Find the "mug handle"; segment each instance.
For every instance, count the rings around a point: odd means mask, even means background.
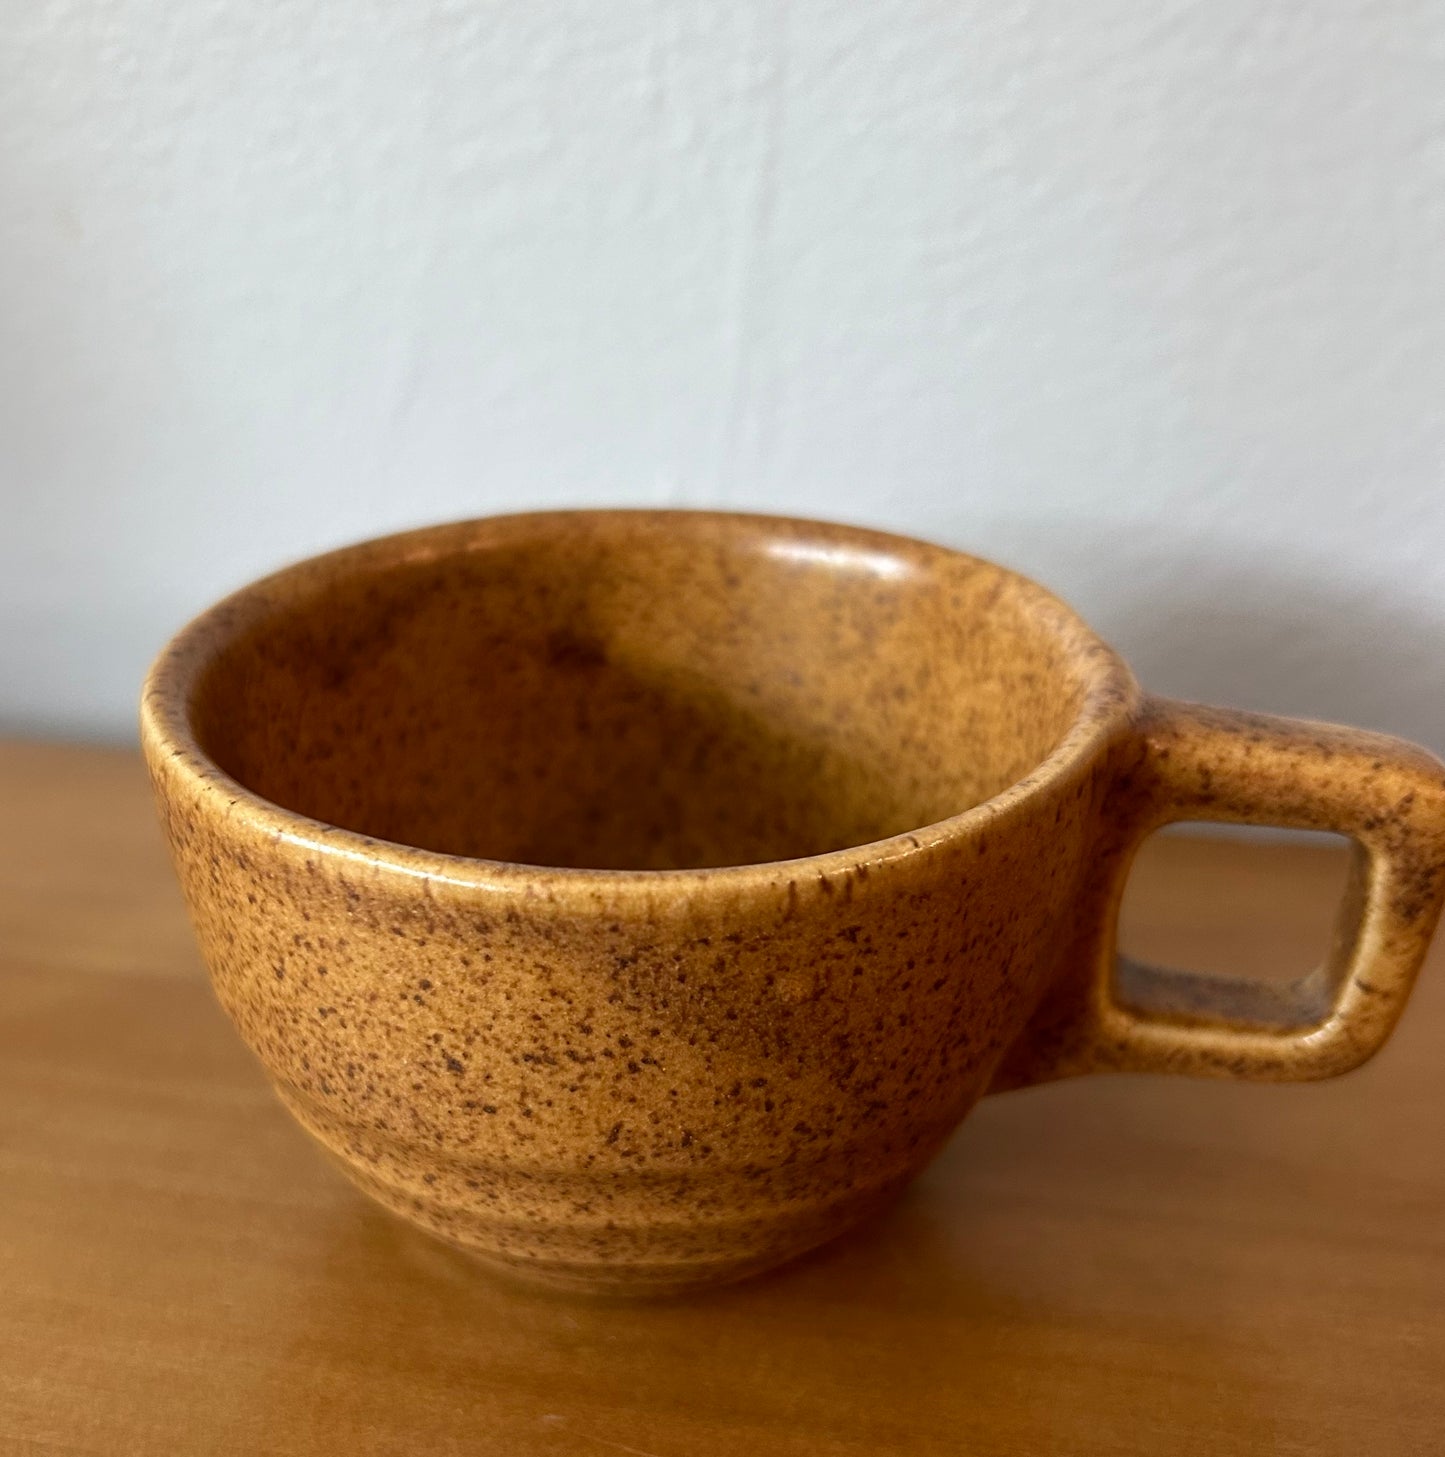
[[[1117,841],[1102,854],[1084,902],[1094,950],[1048,1000],[993,1084],[997,1089],[1092,1071],[1172,1072],[1269,1081],[1318,1079],[1342,1073],[1362,1064],[1384,1044],[1404,1007],[1445,900],[1445,766],[1416,744],[1361,730],[1148,697],[1135,726],[1132,749],[1105,790],[1104,819],[1119,827]],[[1147,966],[1116,953],[1118,910],[1134,854],[1148,833],[1179,820],[1206,820],[1336,832],[1354,840],[1352,865],[1331,953],[1323,967],[1287,986]]]

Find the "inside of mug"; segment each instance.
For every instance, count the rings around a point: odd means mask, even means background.
[[[883,537],[750,519],[616,514],[569,517],[570,525],[474,532],[415,552],[360,551],[296,570],[269,584],[265,609],[222,644],[198,679],[190,707],[199,746],[249,790],[290,810],[384,840],[465,856],[552,866],[654,870],[753,863],[810,855],[882,839],[957,814],[1006,788],[1046,758],[1077,716],[1086,686],[1066,617],[1021,579],[968,558]]]

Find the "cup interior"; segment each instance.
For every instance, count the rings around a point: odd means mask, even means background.
[[[192,683],[187,711],[197,745],[242,786],[286,809],[383,840],[461,856],[550,866],[648,870],[747,864],[806,856],[880,840],[956,815],[1007,788],[1044,760],[1077,719],[1089,686],[1088,634],[1074,617],[1034,584],[974,558],[881,534],[755,517],[615,512],[503,518],[394,538],[305,563],[242,593]]]

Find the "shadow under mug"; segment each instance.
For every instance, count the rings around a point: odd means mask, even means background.
[[[218,996],[292,1112],[366,1192],[421,1227],[510,1270],[567,1287],[649,1293],[737,1278],[803,1252],[859,1221],[919,1173],[982,1093],[1095,1070],[1169,1071],[1265,1079],[1319,1078],[1351,1069],[1383,1044],[1403,1006],[1445,896],[1445,768],[1421,748],[1374,734],[1146,697],[1121,659],[1046,590],[998,566],[939,547],[858,529],[758,516],[658,511],[518,515],[427,529],[333,552],[248,587],[196,619],[161,654],[143,692],[142,739],[183,889]],[[1152,829],[1180,818],[1337,830],[1357,842],[1354,871],[1329,965],[1289,988],[1121,963],[1114,950],[1117,910],[1133,850]]]

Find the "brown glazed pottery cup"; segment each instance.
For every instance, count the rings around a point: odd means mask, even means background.
[[[144,689],[143,740],[175,862],[217,994],[293,1114],[363,1190],[410,1222],[494,1264],[561,1287],[646,1294],[726,1281],[779,1263],[855,1225],[920,1172],[983,1093],[1091,1071],[1174,1072],[1268,1080],[1323,1078],[1357,1066],[1381,1046],[1402,1010],[1445,895],[1445,767],[1422,749],[1373,733],[1167,701],[1143,695],[1125,663],[1061,602],[1025,578],[962,553],[870,531],[758,516],[659,511],[524,514],[422,530],[320,556],[244,589],[192,622],[162,653]],[[1352,880],[1329,965],[1288,988],[1158,969],[1116,957],[1115,918],[1134,848],[1154,828],[1184,818],[1336,830],[1356,842]]]

